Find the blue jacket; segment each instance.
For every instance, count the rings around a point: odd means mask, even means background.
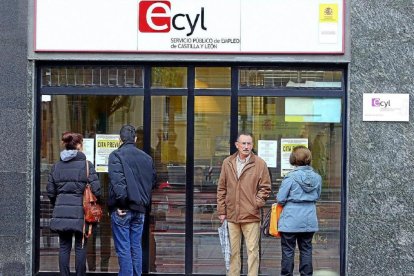
[[[322,183],[321,176],[314,171],[311,166],[299,166],[290,172],[283,180],[277,196],[277,202],[285,206],[284,207],[278,223],[278,230],[281,232],[314,232],[318,231],[318,223],[315,203],[320,198]]]
[[[125,142],[116,150],[109,155],[108,168],[110,181],[109,192],[109,200],[108,205],[110,210],[112,211],[117,208],[124,209],[128,209],[144,213],[149,205],[151,200],[152,190],[155,186],[156,176],[155,170],[152,159],[149,155],[137,148],[133,142]]]

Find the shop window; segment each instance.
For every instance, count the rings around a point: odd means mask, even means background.
[[[41,70],[41,86],[44,87],[132,87],[143,88],[143,71],[142,67],[117,67],[113,66],[109,67],[78,66],[61,66],[57,67],[43,67]]]
[[[271,174],[273,195],[268,199],[264,212],[264,214],[275,200],[275,196],[279,189],[283,178],[292,168],[288,161],[292,146],[301,144],[309,148],[312,153],[312,161],[311,165],[322,177],[322,192],[321,197],[316,206],[320,231],[315,234],[313,241],[313,257],[314,271],[328,271],[333,275],[340,275],[340,226],[341,190],[342,185],[341,181],[342,169],[341,161],[342,157],[342,123],[340,117],[342,110],[342,103],[340,98],[329,98],[311,97],[307,98],[285,97],[239,97],[239,114],[238,127],[239,131],[251,132],[254,137],[254,150],[256,154],[261,155],[260,147],[262,141],[272,141],[276,146],[273,155],[266,152],[266,158],[268,158],[268,166]],[[273,275],[280,270],[280,262],[275,261],[281,258],[280,240],[267,237],[261,237],[261,273],[268,275]],[[247,263],[247,255],[244,255],[244,262]]]
[[[137,126],[143,126],[143,110],[144,96],[123,96],[61,95],[42,95],[41,114],[40,181],[39,187],[40,191],[40,222],[39,267],[40,271],[59,271],[59,238],[57,234],[50,231],[50,221],[53,209],[47,195],[46,187],[50,170],[53,164],[59,160],[59,154],[62,149],[60,140],[62,133],[69,131],[81,133],[84,138],[83,152],[87,155],[87,159],[93,163],[98,173],[102,194],[100,199],[104,210],[104,214],[100,223],[95,227],[94,232],[87,244],[87,271],[106,272],[118,272],[118,262],[112,240],[110,221],[107,208],[109,181],[107,171],[107,160],[109,149],[95,147],[95,141],[99,139],[111,139],[115,142],[120,141],[117,136],[122,125],[128,123]],[[71,250],[71,271],[75,271],[75,249]]]
[[[216,211],[216,190],[222,162],[235,148],[229,137],[235,137],[237,130],[254,133],[254,152],[260,155],[260,145],[269,140],[277,145],[269,167],[272,180],[272,191],[276,194],[283,178],[290,169],[286,161],[289,152],[283,151],[283,146],[291,140],[305,144],[311,149],[313,156],[312,166],[323,178],[322,198],[317,204],[320,230],[314,237],[314,271],[329,271],[333,275],[340,275],[340,230],[341,208],[343,149],[343,111],[344,98],[338,92],[343,92],[343,71],[335,70],[258,68],[242,67],[239,71],[239,87],[231,87],[231,67],[195,67],[193,80],[188,81],[187,67],[151,67],[149,87],[144,91],[151,95],[151,89],[157,90],[149,99],[148,114],[144,115],[144,102],[143,89],[135,89],[140,96],[121,95],[126,90],[130,93],[134,89],[118,89],[118,95],[60,95],[69,90],[64,87],[80,87],[87,94],[90,87],[126,87],[143,88],[143,68],[139,66],[50,66],[41,68],[41,96],[40,182],[36,184],[40,192],[39,202],[40,210],[40,244],[38,248],[40,272],[58,272],[58,236],[48,230],[52,209],[46,194],[47,177],[53,163],[59,159],[61,133],[68,130],[82,133],[88,142],[93,144],[100,135],[117,134],[122,124],[129,123],[137,127],[137,147],[142,149],[144,144],[152,157],[157,171],[157,183],[153,193],[149,225],[148,240],[144,241],[148,250],[142,253],[149,260],[148,272],[166,274],[170,273],[184,275],[188,263],[192,258],[192,273],[207,275],[225,275],[225,267],[217,230],[220,224]],[[98,226],[88,246],[87,270],[114,273],[118,271],[117,257],[114,250],[108,215]],[[281,249],[279,241],[262,236],[260,274],[273,275],[280,270]],[[94,164],[98,170],[105,197],[108,191],[108,176],[105,170],[105,164]],[[192,244],[186,244],[187,215],[192,211]],[[194,83],[195,95],[177,96],[186,93],[187,83]],[[193,205],[187,205],[188,184],[192,185]],[[245,247],[243,253],[243,274],[247,273],[247,255]],[[273,91],[264,89],[280,89],[277,95],[286,92],[282,97],[270,96]],[[193,176],[188,171],[187,162],[194,161]],[[273,194],[266,205],[264,213],[275,200]],[[74,251],[72,251],[70,270],[74,271]],[[186,256],[185,247],[192,247],[192,256]],[[335,95],[326,96],[322,90],[335,91]],[[51,86],[54,92],[50,95],[45,95]],[[187,110],[187,103],[194,103],[194,107]],[[232,88],[234,92],[214,90]],[[95,160],[96,148],[90,159]],[[194,183],[187,183],[192,176]],[[104,94],[109,89],[101,89]],[[194,148],[186,148],[193,143]],[[144,128],[144,116],[147,124]]]
[[[187,88],[187,67],[153,67],[151,73],[151,88]]]
[[[231,85],[231,67],[195,67],[195,89],[230,89]]]
[[[239,83],[239,88],[308,88],[341,89],[343,81],[342,78],[342,71],[312,70],[291,70],[269,69],[259,69],[249,68],[247,69],[241,69],[239,75],[240,80]]]

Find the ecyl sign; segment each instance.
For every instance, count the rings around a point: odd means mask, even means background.
[[[140,0],[137,5],[138,11],[138,23],[137,44],[139,49],[158,49],[162,51],[188,51],[192,52],[227,51],[239,51],[241,43],[240,34],[239,16],[240,2],[238,3],[234,0],[228,0],[220,2],[216,0],[201,1],[195,0],[188,1],[182,0],[178,1],[170,0]]]
[[[200,13],[193,15],[182,13],[171,14],[171,3],[168,1],[141,1],[139,4],[139,31],[143,33],[163,33],[170,32],[172,26],[176,30],[187,30],[186,36],[191,36],[194,32],[195,29],[199,24],[201,29],[206,31],[207,29],[205,25],[204,14],[204,7],[201,7]]]
[[[367,93],[363,95],[363,121],[409,121],[409,94],[367,94]]]
[[[382,99],[375,97],[374,96],[371,100],[371,106],[374,107],[381,107],[386,108],[391,106],[391,100],[383,101],[380,100]]]
[[[39,0],[34,2],[34,52],[82,52],[159,53],[235,53],[270,54],[274,53],[289,54],[344,54],[344,0],[330,0],[326,3],[320,0],[206,0]]]

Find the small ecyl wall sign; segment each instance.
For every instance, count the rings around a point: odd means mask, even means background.
[[[373,93],[367,94],[366,92],[363,96],[363,121],[409,121],[409,94],[391,94]]]

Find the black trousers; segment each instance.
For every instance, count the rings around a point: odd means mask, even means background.
[[[59,235],[60,244],[59,255],[59,263],[60,275],[66,276],[70,276],[70,256],[72,245],[72,238],[75,234],[75,267],[77,276],[81,276],[86,275],[86,248],[87,240],[85,237],[83,249],[82,246],[82,238],[83,234],[78,232],[60,232]]]
[[[281,262],[281,276],[293,276],[295,250],[296,244],[297,242],[300,254],[299,272],[301,276],[313,276],[312,255],[312,241],[314,232],[291,233],[283,232],[281,235],[282,259]]]

